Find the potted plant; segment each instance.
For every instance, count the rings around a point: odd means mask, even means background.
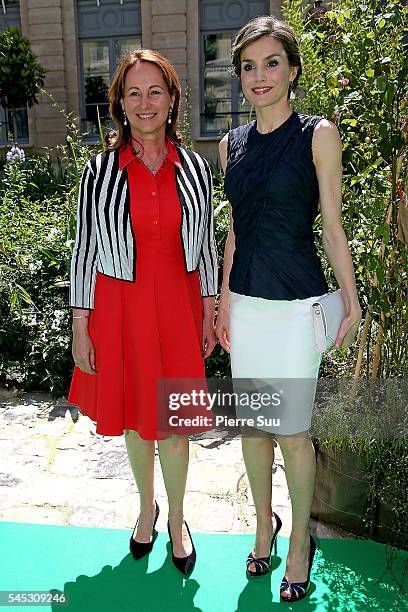
[[[317,394],[315,415],[313,425],[317,464],[315,488],[312,510],[313,518],[336,525],[352,533],[408,550],[408,512],[407,501],[408,479],[408,441],[406,435],[406,424],[408,385],[404,379],[393,379],[385,381],[360,381],[357,389],[351,387],[351,382],[329,381],[322,380]]]

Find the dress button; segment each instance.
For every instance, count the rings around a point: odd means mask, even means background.
[[[158,224],[158,220],[154,220],[153,223],[153,224],[157,225]]]
[[[158,193],[154,191],[153,193],[152,191],[152,196],[156,196],[157,194]]]

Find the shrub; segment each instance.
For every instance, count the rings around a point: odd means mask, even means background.
[[[27,154],[22,161],[3,162],[0,191],[0,384],[31,390],[49,390],[56,396],[66,392],[72,371],[70,317],[67,295],[69,267],[75,230],[76,201],[79,179],[85,160],[91,156],[90,148],[80,146],[80,135],[72,119],[68,116],[68,143],[44,154]]]

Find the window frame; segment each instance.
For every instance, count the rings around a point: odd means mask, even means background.
[[[200,111],[199,115],[200,119],[200,136],[205,137],[220,136],[220,130],[209,130],[204,128],[205,106],[205,83],[204,79],[205,75],[205,38],[210,35],[226,34],[230,35],[231,46],[234,34],[234,31],[229,28],[217,29],[200,30]],[[231,126],[234,127],[238,126],[237,120],[239,93],[239,81],[231,75],[231,111],[229,115],[231,116]],[[227,124],[225,127],[225,134],[228,130]]]
[[[247,10],[249,11],[244,20],[231,18],[231,22],[229,24],[222,6],[223,0],[202,0],[202,5],[207,8],[217,7],[223,9],[217,14],[211,16],[209,20],[206,19],[201,4],[201,0],[197,0],[198,12],[198,37],[199,59],[198,104],[199,108],[198,119],[199,131],[198,140],[206,140],[219,139],[221,135],[226,134],[229,128],[226,124],[224,130],[211,130],[205,129],[204,119],[205,115],[205,95],[204,78],[205,64],[204,41],[205,36],[221,34],[230,34],[231,44],[236,34],[245,23],[254,16],[258,14],[272,14],[271,0],[262,0],[264,7],[260,13],[258,9],[253,9],[252,0],[247,3]],[[232,128],[242,125],[240,121],[241,113],[250,115],[250,109],[241,112],[240,105],[241,90],[240,81],[231,71],[231,110],[230,115]]]
[[[0,147],[5,147],[9,146],[14,143],[8,139],[8,134],[11,130],[12,126],[12,122],[9,122],[8,117],[9,112],[10,112],[8,108],[0,105],[0,126],[2,129],[5,125],[6,133],[6,137],[4,140],[1,136],[1,129],[0,132]],[[26,111],[26,119],[27,137],[20,137],[17,133],[17,141],[19,145],[29,145],[30,141],[29,123],[28,114],[28,107],[20,107],[16,109],[17,112],[22,111]],[[15,134],[13,138],[16,138]]]
[[[6,6],[6,13],[4,13],[0,4],[1,13],[0,24],[0,31],[4,31],[7,26],[12,26],[17,27],[21,30],[21,19],[20,2],[17,0],[10,5]],[[0,132],[0,147],[6,147],[12,145],[8,139],[8,135],[12,126],[12,122],[9,122],[8,117],[9,110],[7,107],[0,105],[0,126],[2,129],[5,125],[6,134],[5,141],[1,136],[1,129]],[[17,134],[17,140],[19,144],[26,145],[30,145],[30,123],[28,114],[28,106],[16,108],[17,111],[26,111],[26,118],[27,138],[19,138]]]
[[[209,138],[218,137],[227,133],[229,129],[232,129],[241,125],[240,120],[240,116],[247,113],[249,117],[250,110],[244,111],[240,111],[240,97],[241,89],[240,80],[233,74],[231,65],[230,77],[231,79],[231,110],[225,118],[231,117],[231,128],[226,124],[224,130],[209,130],[204,128],[205,106],[205,91],[204,84],[205,62],[205,37],[209,35],[226,34],[230,34],[231,46],[237,30],[227,29],[216,29],[200,30],[200,96],[199,100],[200,110],[199,114],[200,130],[200,138]],[[217,116],[222,116],[221,113]]]
[[[132,35],[128,34],[116,35],[109,37],[83,37],[78,39],[79,47],[79,64],[80,72],[79,76],[80,84],[80,103],[81,127],[84,131],[87,121],[87,108],[85,88],[85,80],[86,76],[84,70],[84,48],[83,43],[92,42],[100,42],[104,43],[108,42],[109,54],[109,86],[116,70],[115,57],[115,42],[121,39],[135,38],[140,40],[140,47],[142,43],[142,35],[138,33]],[[98,133],[89,133],[83,134],[83,141],[89,141],[98,142],[100,138]]]

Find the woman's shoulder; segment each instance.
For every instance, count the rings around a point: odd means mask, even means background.
[[[318,127],[319,129],[323,129],[331,127],[337,128],[333,122],[321,115],[308,114],[304,113],[296,112],[300,123],[303,129],[311,128],[312,132]]]
[[[226,138],[227,160],[231,161],[232,158],[241,153],[246,147],[251,131],[255,126],[255,120],[247,123],[233,128],[227,133]]]
[[[247,135],[250,131],[255,125],[255,119],[245,124],[240,125],[230,130],[227,135],[228,137],[228,142],[231,142],[235,140],[240,140]]]
[[[200,167],[204,167],[209,170],[210,166],[208,160],[202,155],[198,152],[180,145],[176,145],[176,147],[182,166],[185,166],[185,164],[193,163],[196,167],[197,163]]]
[[[96,153],[89,158],[86,165],[90,170],[96,176],[101,168],[110,163],[114,166],[115,162],[118,166],[119,162],[119,149],[107,149],[107,150]]]

